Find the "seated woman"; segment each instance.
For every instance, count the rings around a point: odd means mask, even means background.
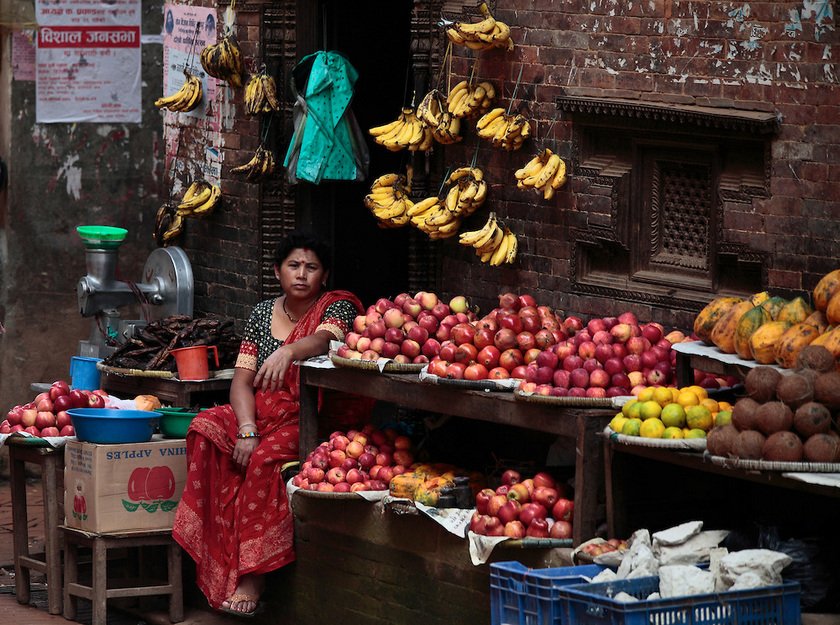
[[[284,295],[257,304],[245,328],[230,392],[230,404],[203,411],[194,418],[187,434],[188,475],[173,527],[173,537],[197,563],[197,582],[212,607],[241,616],[253,616],[263,589],[263,575],[294,560],[292,517],[281,472],[284,463],[298,459],[299,369],[294,362],[327,352],[330,340],[341,340],[363,308],[352,292],[325,290],[331,259],[330,250],[316,238],[295,230],[277,246],[273,267]]]

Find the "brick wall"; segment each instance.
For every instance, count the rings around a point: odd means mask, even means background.
[[[522,77],[514,107],[531,116],[537,141],[512,154],[480,147],[478,162],[493,182],[488,205],[520,235],[520,255],[515,267],[498,269],[482,266],[468,250],[444,244],[443,263],[444,291],[470,293],[483,307],[492,305],[496,294],[506,289],[533,292],[541,301],[581,313],[608,314],[631,308],[643,318],[687,325],[692,316],[689,312],[572,293],[570,275],[573,230],[602,224],[609,198],[574,178],[573,120],[559,117],[553,100],[560,95],[617,98],[749,110],[778,112],[782,125],[770,145],[770,180],[768,197],[741,204],[724,206],[722,241],[744,245],[745,250],[767,254],[761,282],[748,285],[756,291],[765,288],[787,294],[810,291],[821,275],[837,267],[840,235],[837,172],[840,167],[840,68],[836,62],[837,26],[832,2],[685,2],[661,0],[628,3],[608,0],[558,2],[539,0],[525,4],[498,0],[495,17],[511,24],[516,50],[482,52],[477,75],[502,83],[507,106],[521,67]],[[549,203],[514,188],[512,172],[531,158],[541,142],[562,154],[572,166],[572,181]],[[477,141],[473,133],[456,149],[450,149],[446,160],[471,159]],[[453,67],[461,77],[470,74],[473,55],[456,46]]]

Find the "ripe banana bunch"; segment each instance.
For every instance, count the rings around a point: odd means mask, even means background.
[[[409,223],[410,218],[408,212],[415,205],[408,197],[408,188],[405,177],[395,173],[391,173],[378,177],[373,183],[369,194],[364,197],[364,205],[371,211],[378,221],[378,226],[382,228],[395,228],[404,226]]]
[[[519,149],[530,134],[531,130],[529,120],[520,114],[512,115],[507,115],[504,109],[500,107],[493,109],[481,117],[476,124],[478,135],[482,138],[491,142],[494,147],[500,147],[506,150],[510,151]]]
[[[177,213],[175,209],[170,203],[166,202],[159,207],[156,216],[154,233],[154,237],[158,246],[161,247],[165,246],[182,234],[184,225],[182,216]]]
[[[374,138],[375,142],[394,152],[406,149],[410,151],[425,151],[431,148],[433,140],[432,131],[417,115],[414,107],[403,107],[397,120],[381,126],[372,128],[368,131]]]
[[[209,45],[200,52],[200,62],[207,74],[215,78],[227,81],[230,86],[237,88],[242,86],[243,63],[241,50],[235,37],[231,34],[223,37],[221,41],[216,44]]]
[[[460,134],[460,120],[452,115],[446,108],[446,100],[438,90],[432,90],[423,98],[417,107],[415,115],[426,128],[431,130],[431,138],[440,144],[449,145],[460,141],[464,138]]]
[[[177,215],[182,217],[189,216],[204,216],[210,213],[218,202],[221,196],[221,189],[217,185],[213,185],[203,181],[194,181],[187,189],[177,207]]]
[[[454,86],[447,97],[446,108],[456,118],[470,117],[491,107],[496,95],[494,86],[490,82],[482,81],[473,87],[465,79]]]
[[[542,194],[545,199],[552,199],[557,189],[561,188],[566,182],[566,164],[559,156],[547,148],[537,155],[522,168],[516,171],[517,187],[521,189],[531,188],[538,194]]]
[[[492,48],[503,48],[509,51],[513,50],[514,43],[510,36],[510,26],[494,18],[486,4],[483,3],[478,7],[484,19],[476,23],[456,22],[446,31],[449,39],[452,43],[465,46],[474,50],[484,50]]]
[[[255,152],[254,156],[245,164],[235,167],[230,170],[233,173],[245,173],[247,181],[255,181],[270,174],[274,171],[276,163],[272,152],[260,145]]]
[[[460,119],[454,116],[448,111],[444,111],[441,115],[441,119],[437,126],[431,129],[433,139],[437,142],[444,145],[448,145],[459,142],[464,138],[460,134]]]
[[[412,207],[407,211],[411,224],[427,235],[432,239],[439,239],[448,238],[456,235],[461,223],[461,218],[447,209],[442,199],[437,196],[431,196],[414,203]]]
[[[499,223],[495,213],[491,212],[486,223],[480,230],[464,232],[459,235],[459,242],[463,245],[473,247],[480,258],[481,262],[488,263],[492,266],[498,266],[504,263],[512,264],[516,257],[518,246],[518,241],[514,233],[506,226],[502,227]]]
[[[447,180],[451,186],[444,198],[444,207],[458,217],[466,217],[474,213],[485,201],[488,188],[487,183],[483,179],[483,170],[473,167],[462,167],[453,171]]]
[[[276,83],[273,77],[269,76],[264,70],[258,74],[252,75],[246,85],[245,92],[245,104],[247,113],[251,115],[256,115],[260,113],[270,113],[279,111],[282,106],[277,96]]]
[[[185,70],[184,73],[186,80],[178,91],[170,96],[158,98],[155,102],[155,106],[177,112],[188,112],[193,110],[198,106],[202,99],[203,92],[201,80],[196,76],[191,74]]]

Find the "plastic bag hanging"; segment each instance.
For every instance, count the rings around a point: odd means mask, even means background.
[[[288,180],[293,184],[301,180],[317,184],[324,180],[362,181],[368,176],[369,156],[367,145],[350,106],[358,73],[344,56],[334,51],[320,51],[303,58],[293,70],[292,88],[296,99],[293,112],[294,132],[284,162]]]

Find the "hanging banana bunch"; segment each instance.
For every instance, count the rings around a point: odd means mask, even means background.
[[[157,108],[166,109],[176,112],[188,112],[193,110],[198,107],[202,99],[203,93],[202,84],[200,78],[192,74],[188,71],[184,69],[185,81],[178,91],[170,96],[158,98],[154,103]]]
[[[471,117],[484,111],[491,107],[496,95],[495,87],[489,81],[483,81],[472,87],[467,80],[463,80],[454,86],[450,91],[446,100],[446,108],[455,118]]]
[[[474,213],[485,201],[488,187],[482,170],[476,167],[461,167],[454,170],[447,179],[447,184],[452,185],[445,197],[445,206],[458,217],[466,217]]]
[[[514,43],[510,36],[511,34],[510,26],[503,22],[496,20],[491,13],[486,3],[481,3],[478,7],[484,19],[476,23],[456,22],[446,30],[447,36],[452,43],[465,46],[474,50],[485,50],[493,48],[502,48],[510,51],[514,49]]]
[[[460,134],[460,120],[452,115],[446,108],[446,101],[443,95],[436,89],[426,94],[417,107],[415,115],[426,128],[430,129],[432,139],[438,143],[446,145],[458,142],[464,138]]]
[[[218,43],[206,46],[200,53],[200,62],[207,74],[215,78],[226,81],[231,87],[238,88],[242,86],[243,64],[241,49],[236,38],[233,34],[227,34]]]
[[[267,149],[260,145],[256,150],[252,158],[246,164],[231,168],[231,173],[241,174],[245,174],[247,181],[256,181],[273,173],[275,168],[276,164],[272,151]]]
[[[510,151],[519,149],[530,134],[531,130],[529,120],[521,114],[511,115],[506,114],[504,108],[499,107],[493,109],[481,117],[476,124],[477,134],[482,138],[491,142],[494,147],[500,147],[506,150]]]
[[[173,205],[167,202],[160,206],[156,214],[154,233],[154,237],[156,242],[159,247],[163,247],[169,244],[182,234],[184,226],[182,216],[178,215]]]
[[[219,186],[210,184],[202,180],[193,182],[186,190],[180,202],[177,206],[177,214],[182,217],[189,216],[205,216],[209,214],[218,203],[221,196],[221,190]]]
[[[481,262],[496,266],[503,264],[512,264],[516,258],[518,247],[518,241],[514,233],[506,226],[502,227],[499,223],[495,213],[491,212],[484,226],[478,230],[464,232],[459,235],[459,243],[466,246],[473,247]]]
[[[389,173],[375,179],[368,194],[364,197],[364,204],[377,219],[377,225],[381,228],[395,228],[404,226],[410,222],[408,212],[415,205],[408,197],[410,187],[404,176],[394,173]]]
[[[406,149],[410,151],[425,151],[431,148],[433,140],[432,131],[418,117],[413,107],[403,107],[397,120],[384,125],[369,129],[369,134],[374,137],[375,142],[389,150],[394,152]]]
[[[552,198],[557,190],[563,186],[567,180],[566,173],[566,164],[559,155],[553,153],[547,148],[542,152],[536,155],[523,167],[515,172],[518,188],[523,189],[530,188],[548,200]]]
[[[245,90],[245,104],[248,114],[253,115],[276,112],[280,110],[281,104],[277,96],[276,83],[273,77],[269,76],[264,69],[259,73],[252,75],[247,84]]]

